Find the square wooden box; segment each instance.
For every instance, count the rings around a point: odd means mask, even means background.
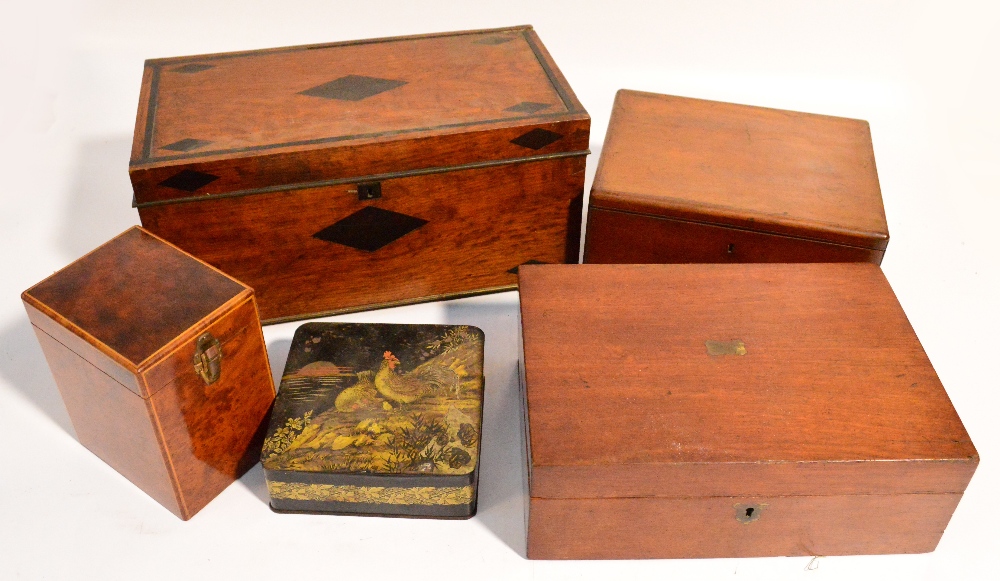
[[[21,294],[22,299],[81,443],[169,510],[186,521],[256,462],[275,392],[252,290],[136,226],[115,238]]]
[[[873,264],[636,265],[525,266],[520,281],[529,484],[528,557],[538,559],[681,558],[913,553],[933,551],[978,464],[978,454],[881,270]]]
[[[578,261],[585,163],[588,152],[590,119],[531,27],[524,27],[369,40],[146,61],[130,165],[134,201],[144,227],[254,288],[265,323],[516,288],[516,267],[525,262],[561,263]]]
[[[623,90],[618,92],[589,201],[584,262],[602,263],[850,262],[881,262],[889,237],[877,174],[869,127],[865,121]]]

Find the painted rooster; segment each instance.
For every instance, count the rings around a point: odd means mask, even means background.
[[[405,374],[398,374],[394,369],[401,362],[389,351],[385,351],[383,361],[374,379],[375,388],[384,397],[395,404],[407,404],[423,397],[442,390],[456,390],[460,380],[459,375],[450,367],[438,364],[432,360]]]

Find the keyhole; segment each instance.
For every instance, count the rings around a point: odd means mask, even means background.
[[[727,253],[731,254],[734,253],[734,244],[732,243],[731,242],[728,246]]]
[[[735,518],[740,522],[746,524],[757,521],[761,518],[762,510],[763,506],[767,506],[760,504],[734,504],[735,514]]]
[[[382,195],[380,182],[373,182],[375,183],[362,184],[358,184],[357,191],[359,200],[368,200],[379,199]]]

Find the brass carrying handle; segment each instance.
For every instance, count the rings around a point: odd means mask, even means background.
[[[193,360],[194,369],[208,386],[214,383],[220,378],[221,372],[221,362],[223,354],[219,340],[210,333],[206,332],[197,339]]]

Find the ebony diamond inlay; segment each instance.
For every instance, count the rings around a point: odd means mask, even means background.
[[[510,41],[515,38],[511,36],[491,36],[474,41],[475,44],[490,45],[497,45],[505,43]]]
[[[407,84],[407,81],[392,80],[355,75],[348,75],[298,93],[299,94],[316,97],[349,101],[358,101],[401,86]]]
[[[159,185],[176,189],[188,192],[194,192],[220,178],[214,175],[191,170],[184,170],[159,183]]]
[[[186,152],[203,147],[212,143],[211,141],[195,139],[193,138],[186,138],[161,147],[164,149],[181,152]]]
[[[513,144],[536,150],[540,149],[562,138],[562,135],[554,132],[539,128],[536,128],[531,131],[526,133],[511,141]]]
[[[177,72],[181,73],[190,74],[196,73],[215,68],[215,66],[207,64],[192,63],[176,68],[170,70],[173,72]]]
[[[426,220],[372,206],[367,206],[313,235],[315,238],[348,246],[360,250],[372,252],[381,248],[426,224]]]
[[[506,271],[511,274],[518,274],[520,266],[528,265],[533,264],[546,264],[544,262],[532,259],[525,262]]]
[[[526,101],[513,106],[503,109],[507,112],[522,113],[531,114],[551,107],[551,105],[542,103]]]

